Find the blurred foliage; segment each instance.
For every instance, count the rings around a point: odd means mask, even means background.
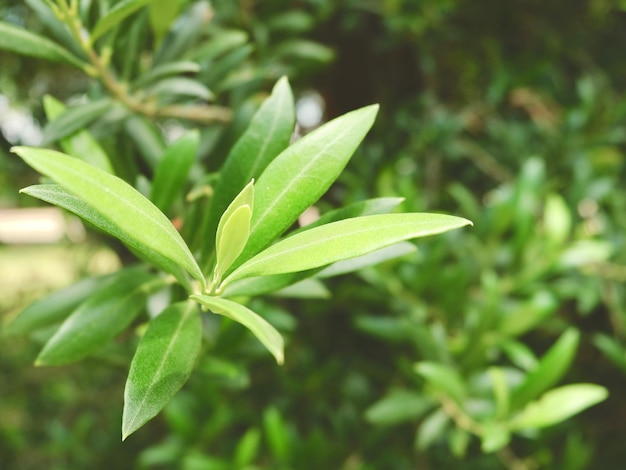
[[[56,379],[51,371],[34,373],[26,363],[35,355],[28,344],[18,342],[2,360],[3,405],[1,461],[11,468],[109,467],[111,455],[120,459],[115,468],[298,468],[381,469],[620,468],[626,458],[622,443],[626,410],[620,398],[626,389],[625,228],[624,156],[626,133],[625,67],[621,45],[625,40],[625,6],[608,0],[562,2],[423,0],[339,1],[311,0],[292,2],[216,2],[207,37],[230,37],[235,45],[223,51],[224,68],[207,68],[202,79],[217,84],[217,103],[240,110],[244,124],[258,92],[286,72],[298,90],[317,89],[325,97],[327,118],[371,102],[381,102],[381,118],[323,205],[330,207],[374,196],[403,196],[405,211],[446,210],[474,220],[474,229],[419,243],[417,255],[331,281],[332,300],[257,299],[254,308],[289,334],[288,360],[281,370],[263,358],[252,338],[236,327],[221,332],[186,388],[167,406],[165,415],[120,446],[115,422],[122,389],[103,393],[126,372],[102,366],[97,358]],[[70,69],[0,51],[0,89],[16,103],[25,103],[42,122],[41,97],[46,92],[65,100],[83,91],[97,98],[103,91]],[[504,418],[544,392],[571,383],[596,383],[609,388],[609,400],[553,427],[534,427],[510,437],[503,429]],[[142,143],[96,125],[91,130],[108,148],[124,148],[122,165],[129,180],[150,169]],[[219,160],[243,125],[236,118],[232,126],[206,129],[206,152]],[[46,28],[21,2],[1,2],[1,17],[39,32]],[[3,171],[22,172],[11,157],[0,155]],[[116,64],[132,76],[141,62]],[[30,422],[36,418],[46,425],[38,428]]]

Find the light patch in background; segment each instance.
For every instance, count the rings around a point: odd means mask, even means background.
[[[305,131],[312,129],[320,125],[323,119],[325,108],[325,102],[322,96],[317,92],[313,90],[310,90],[305,92],[297,99],[295,108],[296,110],[296,117],[298,125]]]
[[[42,131],[39,125],[28,112],[12,107],[7,96],[0,94],[0,130],[9,142],[22,144],[32,146],[37,146],[41,144],[42,140]]]
[[[82,242],[85,237],[85,231],[83,225],[75,218],[65,218],[61,210],[54,208],[29,208],[27,209],[8,209],[0,210],[0,243],[11,244],[28,244],[57,243],[66,238],[73,242]]]

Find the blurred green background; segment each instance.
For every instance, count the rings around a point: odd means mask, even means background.
[[[280,369],[258,351],[246,332],[235,329],[217,339],[210,354],[162,414],[123,444],[119,438],[124,379],[132,352],[126,344],[75,365],[55,368],[33,368],[39,338],[0,338],[0,469],[156,468],[171,469],[497,469],[502,468],[621,469],[626,459],[623,438],[626,432],[626,313],[625,309],[626,145],[626,2],[605,0],[541,1],[380,0],[212,1],[214,25],[245,33],[246,41],[229,53],[230,86],[223,85],[226,104],[242,110],[251,94],[267,91],[279,76],[287,73],[302,107],[311,99],[322,107],[324,121],[374,101],[382,105],[376,124],[340,179],[320,204],[322,210],[370,197],[402,196],[404,210],[448,212],[471,219],[475,227],[419,242],[417,254],[327,282],[333,298],[311,300],[255,299],[255,308],[288,334],[287,361]],[[478,415],[494,403],[488,386],[491,368],[527,370],[568,330],[581,334],[573,359],[557,383],[589,382],[607,387],[611,396],[604,402],[560,424],[514,438],[507,453],[487,453],[449,418],[439,419],[424,402],[430,391],[412,367],[416,361],[434,361],[458,370]],[[35,204],[17,192],[38,178],[8,152],[11,144],[38,144],[38,130],[45,122],[41,101],[45,93],[67,101],[86,91],[89,80],[70,68],[0,51],[0,210]],[[0,245],[0,319],[4,322],[38,296],[88,275],[111,271],[124,262],[103,238],[89,233],[83,241],[36,245]],[[40,2],[2,0],[0,18],[44,35],[46,26],[35,12]]]

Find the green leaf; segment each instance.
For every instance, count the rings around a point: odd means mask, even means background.
[[[134,88],[139,88],[151,83],[166,76],[182,74],[194,74],[200,72],[200,66],[196,62],[188,61],[178,61],[157,66],[140,76],[133,84]]]
[[[604,400],[609,396],[606,388],[595,384],[571,384],[551,390],[543,395],[539,400],[529,403],[515,419],[510,423],[511,429],[541,428],[551,426],[563,421],[576,414]]]
[[[135,144],[141,155],[151,168],[155,168],[165,152],[166,148],[162,133],[155,124],[143,117],[138,115],[132,115],[124,121],[126,134]]]
[[[92,122],[110,110],[115,102],[108,98],[103,98],[98,100],[69,108],[64,112],[45,126],[43,130],[43,143],[48,144],[68,136],[86,127]]]
[[[151,28],[155,37],[156,44],[160,44],[163,38],[176,18],[181,7],[182,1],[180,0],[153,0],[149,8],[149,16]]]
[[[194,130],[189,132],[168,147],[156,168],[152,185],[150,198],[155,205],[164,212],[168,211],[176,199],[181,195],[188,177],[189,172],[196,158],[200,139],[198,130]]]
[[[284,363],[284,344],[283,339],[279,332],[263,318],[243,305],[229,300],[212,296],[202,295],[193,295],[189,297],[196,301],[209,309],[213,313],[225,316],[241,324],[250,330],[269,351],[275,358],[278,364]]]
[[[517,388],[512,391],[511,398],[511,405],[512,409],[518,409],[537,397],[543,392],[558,382],[569,368],[577,349],[580,337],[580,333],[572,328],[570,328],[563,333],[559,339],[541,359],[536,368],[527,374],[524,380]]]
[[[450,423],[450,419],[446,412],[443,409],[439,408],[426,417],[420,425],[416,436],[415,445],[418,450],[424,450],[428,448],[436,441],[442,438]]]
[[[369,422],[380,425],[393,425],[404,422],[418,419],[434,406],[434,402],[430,399],[421,394],[401,389],[393,390],[380,400],[375,403],[366,410],[365,417]]]
[[[471,224],[468,220],[448,215],[419,213],[412,214],[385,214],[359,217],[332,223],[301,232],[278,242],[247,261],[229,275],[224,281],[225,285],[235,280],[247,277],[302,271],[327,265],[331,263],[363,255],[368,253],[405,240],[444,232]]]
[[[172,77],[168,78],[164,78],[145,90],[148,95],[163,96],[187,96],[208,101],[214,99],[214,94],[204,85],[196,80],[183,77]]]
[[[86,71],[88,66],[64,48],[46,38],[37,35],[23,29],[14,26],[5,22],[0,21],[0,49],[8,50],[22,55],[40,58],[56,62],[61,62],[69,64]]]
[[[90,132],[84,129],[80,129],[71,135],[61,139],[61,146],[66,153],[75,157],[80,158],[94,166],[99,168],[111,174],[115,173],[109,158],[103,149],[93,137]],[[49,95],[45,95],[43,99],[44,108],[49,121],[53,121],[67,110],[65,105],[60,101]]]
[[[65,319],[75,308],[92,295],[97,288],[103,286],[111,276],[107,275],[98,277],[85,279],[65,288],[61,289],[34,302],[27,307],[21,312],[3,329],[2,334],[6,336],[10,335],[27,334],[39,329],[52,325]]]
[[[195,303],[186,301],[171,305],[150,322],[147,330],[140,341],[132,361],[124,393],[124,406],[122,422],[122,441],[148,421],[157,415],[189,378],[200,350],[202,333],[202,323]]]
[[[331,297],[331,293],[322,282],[316,279],[308,278],[295,283],[276,291],[272,293],[272,296],[290,298],[313,299],[328,299]]]
[[[481,450],[485,453],[489,453],[497,451],[509,444],[511,437],[509,429],[504,423],[494,422],[489,422],[482,425],[481,442]]]
[[[149,4],[152,0],[123,0],[113,6],[109,12],[98,20],[91,32],[91,43],[95,42],[100,37],[114,27],[121,23],[124,19],[138,10]]]
[[[266,247],[294,223],[302,212],[317,201],[337,178],[373,123],[378,109],[376,104],[346,114],[327,123],[299,140],[284,151],[271,162],[259,178],[255,186],[255,209],[252,222],[250,239],[240,260],[245,261]]]
[[[20,192],[50,203],[67,210],[79,216],[96,227],[117,238],[128,245],[133,249],[133,239],[129,238],[127,234],[111,221],[80,199],[60,186],[53,184],[31,186],[23,189]],[[192,287],[189,283],[185,270],[176,262],[153,251],[149,255],[144,255],[148,260],[159,266],[167,272],[172,273],[188,291],[192,291]],[[143,253],[139,251],[140,256]]]
[[[35,365],[57,365],[69,363],[80,359],[99,349],[124,330],[140,312],[145,305],[147,292],[144,285],[153,279],[155,275],[150,274],[142,267],[135,267],[116,273],[115,278],[83,303],[66,319],[58,330],[46,344],[36,359]]]
[[[12,149],[32,167],[54,180],[65,189],[79,198],[109,221],[117,235],[122,235],[120,239],[165,269],[171,264],[176,264],[182,267],[201,283],[203,290],[207,285],[202,273],[185,242],[164,214],[139,192],[122,180],[79,160],[51,150],[17,147]],[[167,260],[167,267],[162,263]]]
[[[423,361],[415,364],[415,371],[426,380],[427,383],[434,388],[437,392],[442,393],[453,400],[461,406],[466,396],[466,390],[462,379],[457,371],[446,365],[441,363]]]
[[[216,235],[216,253],[217,257],[212,286],[218,286],[221,281],[223,275],[242,252],[248,239],[250,232],[250,222],[253,210],[254,196],[254,180],[251,180],[235,198],[223,214],[219,222]]]
[[[219,218],[241,189],[252,179],[258,178],[270,162],[282,151],[287,147],[295,124],[295,113],[292,93],[287,80],[284,76],[276,84],[270,97],[266,99],[254,116],[248,127],[230,151],[220,172],[220,177],[211,200],[207,217],[202,230],[205,249],[212,247]]]

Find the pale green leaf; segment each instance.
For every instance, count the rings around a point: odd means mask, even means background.
[[[177,198],[181,196],[191,168],[195,160],[200,140],[198,131],[194,130],[184,135],[168,147],[156,168],[151,189],[151,196],[150,198],[155,205],[164,212],[168,211]]]
[[[46,125],[43,130],[43,140],[44,144],[54,142],[72,134],[84,128],[111,109],[115,102],[108,98],[103,98],[98,100],[75,106],[68,108],[60,115]]]
[[[437,441],[442,438],[450,423],[450,418],[446,412],[443,409],[439,408],[426,417],[419,426],[415,441],[416,448],[423,451],[428,448]]]
[[[219,218],[241,189],[252,179],[258,178],[270,162],[282,151],[287,147],[295,124],[295,113],[292,93],[287,80],[284,76],[276,84],[269,98],[265,100],[252,119],[248,127],[230,151],[220,172],[220,178],[216,186],[202,230],[203,246],[205,250],[211,248]]]
[[[456,370],[447,365],[440,363],[423,361],[415,364],[415,370],[436,392],[441,393],[453,400],[461,406],[466,396],[466,389],[462,379]]]
[[[58,185],[52,184],[30,186],[21,190],[20,192],[50,203],[67,210],[77,215],[101,230],[119,239],[130,247],[139,250],[139,248],[135,247],[133,238],[129,238],[127,234],[116,225],[82,200]],[[190,291],[192,289],[185,271],[178,263],[153,251],[148,254],[143,255],[147,260],[152,262],[159,266],[167,272],[173,274],[186,289]],[[141,250],[137,254],[142,255]]]
[[[563,421],[576,414],[608,398],[608,392],[606,388],[595,384],[571,384],[554,389],[542,395],[540,399],[529,403],[511,423],[511,429],[539,428],[548,427]]]
[[[84,70],[88,67],[86,64],[64,48],[46,38],[39,36],[28,31],[5,22],[0,21],[0,49],[7,50],[23,55],[40,58],[56,62],[61,62],[69,64]]]
[[[104,150],[92,136],[90,132],[84,129],[80,129],[70,135],[61,139],[61,146],[66,153],[75,157],[80,158],[89,163],[109,173],[115,173],[109,158]],[[44,108],[49,121],[53,121],[64,113],[67,109],[62,102],[49,95],[45,95],[43,99]]]
[[[378,109],[376,104],[346,114],[327,123],[299,140],[285,150],[270,163],[259,178],[255,186],[255,209],[252,222],[250,239],[240,259],[245,261],[266,247],[295,222],[300,214],[317,201],[337,178],[373,123]]]
[[[115,4],[108,13],[99,19],[93,28],[91,35],[91,41],[94,42],[100,37],[114,27],[121,23],[124,19],[138,10],[149,4],[152,0],[123,0],[120,2]]]
[[[194,74],[200,71],[200,66],[196,62],[188,61],[178,61],[176,62],[168,63],[157,66],[140,76],[133,84],[134,88],[139,88],[144,86],[164,77],[182,74]]]
[[[408,239],[437,234],[471,224],[468,220],[448,215],[420,213],[411,214],[387,214],[358,217],[332,223],[301,232],[278,242],[247,261],[234,271],[224,280],[224,284],[247,277],[302,271],[327,265],[331,263],[359,256]]]
[[[193,295],[189,297],[196,301],[215,314],[219,314],[227,317],[241,324],[250,330],[269,351],[275,358],[278,364],[284,363],[284,342],[282,337],[278,331],[262,317],[246,307],[238,303],[222,298],[204,295]]]
[[[145,305],[147,293],[144,285],[154,279],[154,275],[148,273],[144,268],[138,267],[118,272],[113,280],[91,296],[67,317],[61,326],[46,344],[36,359],[36,365],[57,365],[69,363],[80,359],[99,349],[124,330],[141,311]]]
[[[183,239],[163,213],[139,192],[122,180],[79,160],[51,150],[17,147],[12,150],[39,172],[51,178],[68,191],[84,201],[86,205],[94,209],[113,225],[116,231],[124,236],[123,241],[158,264],[164,259],[171,263],[180,265],[205,287],[205,280],[196,262]]]
[[[122,422],[122,441],[159,413],[163,408],[189,378],[200,350],[202,333],[202,325],[196,303],[186,301],[171,305],[150,322],[147,330],[142,337],[132,360],[124,394],[124,406]]]
[[[509,444],[511,437],[509,429],[504,423],[494,422],[489,422],[482,425],[481,442],[481,450],[485,453],[495,452]]]
[[[558,340],[541,359],[536,367],[526,375],[525,379],[517,388],[512,391],[511,398],[511,408],[517,409],[523,406],[531,400],[535,399],[543,392],[558,382],[569,368],[574,358],[580,338],[580,334],[577,330],[570,328],[564,332]]]
[[[309,299],[330,299],[331,294],[327,287],[323,283],[316,279],[307,278],[271,293],[276,297],[294,298]]]
[[[252,214],[251,208],[247,205],[243,205],[236,209],[224,223],[220,223],[221,235],[217,240],[217,261],[214,273],[214,278],[215,286],[219,284],[224,273],[241,253],[248,239],[250,232],[250,222]]]
[[[214,95],[206,86],[194,79],[183,77],[171,77],[169,78],[165,78],[159,81],[145,90],[148,95],[161,96],[186,96],[207,101],[214,99]]]
[[[417,420],[421,417],[430,409],[434,406],[435,402],[431,399],[419,393],[401,389],[397,389],[391,391],[384,397],[369,407],[365,412],[366,419],[370,422],[379,425],[393,425],[404,422]]]

